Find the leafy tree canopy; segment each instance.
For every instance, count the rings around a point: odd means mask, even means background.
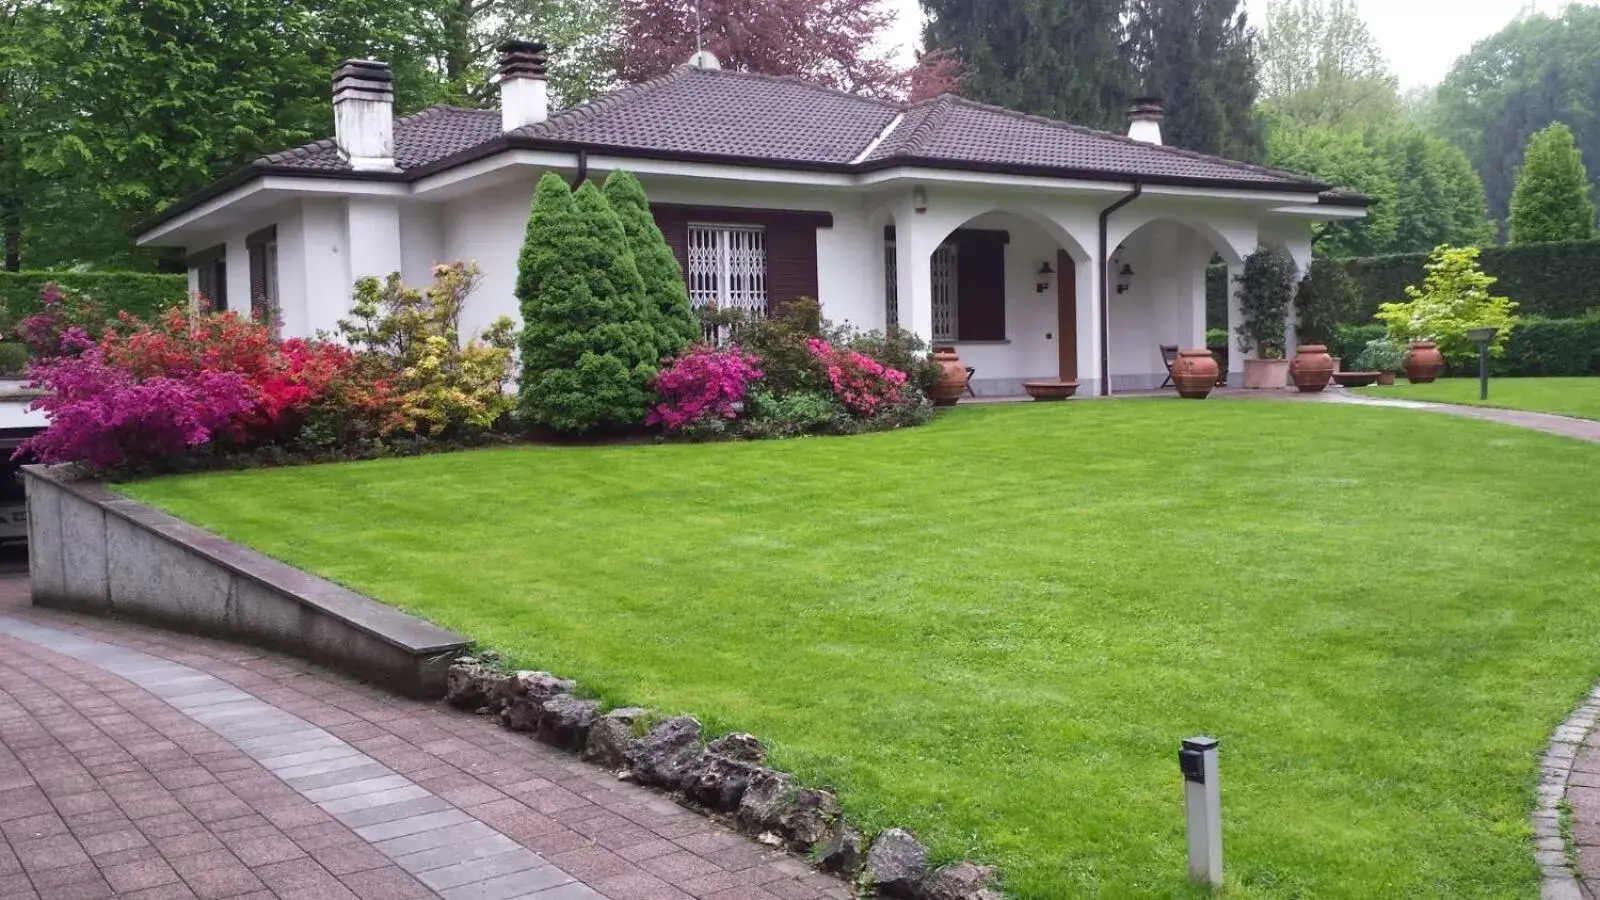
[[[1510,204],[1509,227],[1511,242],[1519,243],[1585,240],[1595,237],[1595,208],[1590,195],[1591,187],[1585,166],[1571,129],[1561,123],[1554,123],[1531,136]]]

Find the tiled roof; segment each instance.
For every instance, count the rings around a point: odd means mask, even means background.
[[[1140,176],[1155,182],[1217,184],[1305,191],[1328,187],[1304,176],[1174,148],[1149,145],[1117,135],[981,104],[950,95],[911,105],[860,97],[788,78],[683,67],[659,78],[623,89],[511,133],[501,146],[570,146],[658,158],[708,159],[844,171],[909,164],[1118,179]],[[396,165],[402,171],[449,167],[455,157],[472,157],[501,135],[498,111],[437,107],[395,121]],[[257,166],[281,170],[350,171],[330,139],[258,159]]]
[[[967,163],[993,167],[1115,175],[1244,182],[1252,184],[1315,184],[1314,180],[1291,173],[1170,147],[1151,145],[1118,135],[982,104],[949,94],[911,107],[904,122],[867,158],[866,163],[909,162]]]
[[[427,165],[488,141],[501,134],[501,119],[499,111],[438,106],[396,119],[394,129],[397,167],[403,171]],[[259,166],[326,171],[351,171],[349,164],[340,157],[334,139],[320,140],[289,150],[262,157],[255,163]]]

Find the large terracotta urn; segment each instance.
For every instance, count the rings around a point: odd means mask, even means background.
[[[1299,345],[1295,356],[1290,364],[1290,375],[1297,389],[1303,393],[1314,393],[1323,391],[1327,386],[1336,368],[1326,346],[1318,344]]]
[[[1434,341],[1414,341],[1411,346],[1404,363],[1407,380],[1413,383],[1429,383],[1434,382],[1444,365],[1444,360]]]
[[[1217,384],[1219,372],[1219,366],[1211,351],[1205,348],[1180,350],[1178,357],[1171,369],[1172,380],[1180,397],[1191,399],[1206,399]]]
[[[935,406],[944,407],[956,405],[966,391],[968,376],[966,369],[954,348],[950,347],[935,348],[932,358],[940,366],[941,372],[939,379],[929,392],[929,398]]]

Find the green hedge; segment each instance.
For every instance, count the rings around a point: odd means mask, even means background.
[[[1573,242],[1488,247],[1483,249],[1480,259],[1485,272],[1499,279],[1495,290],[1519,303],[1519,316],[1574,320],[1600,308],[1600,241]],[[1380,303],[1404,301],[1406,285],[1421,285],[1428,253],[1416,253],[1375,257],[1316,261],[1319,265],[1330,264],[1343,266],[1362,298],[1362,305],[1354,314],[1357,320],[1371,319]],[[1222,328],[1226,322],[1226,268],[1212,265],[1207,282],[1208,324]]]
[[[187,275],[114,272],[26,272],[0,272],[0,306],[8,329],[21,318],[38,310],[41,290],[46,283],[55,282],[71,293],[92,298],[110,310],[124,310],[142,317],[147,317],[167,307],[187,302]]]
[[[1491,373],[1502,376],[1569,376],[1600,375],[1600,314],[1573,319],[1534,319],[1523,321],[1510,333],[1503,357],[1491,360]],[[1384,325],[1341,326],[1331,349],[1345,360],[1353,360],[1367,342],[1385,336]],[[1451,374],[1476,374],[1476,365],[1470,363],[1462,366],[1451,366]]]

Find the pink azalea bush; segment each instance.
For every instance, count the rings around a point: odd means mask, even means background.
[[[809,352],[824,368],[835,396],[853,415],[863,418],[873,418],[887,409],[902,405],[910,399],[907,373],[886,366],[874,359],[856,351],[837,347],[819,338],[809,338],[806,343]]]
[[[752,384],[763,376],[758,358],[735,347],[720,349],[697,344],[682,356],[669,362],[655,378],[654,389],[661,401],[648,414],[647,425],[663,425],[668,431],[678,431],[709,419],[735,420]]]
[[[137,468],[182,455],[234,430],[238,418],[255,409],[259,393],[242,373],[227,371],[197,371],[175,377],[159,376],[140,379],[126,368],[107,362],[104,351],[80,330],[71,327],[63,332],[62,348],[76,353],[55,356],[34,364],[29,373],[35,382],[49,391],[34,404],[50,414],[50,427],[25,443],[24,448],[45,463],[78,462],[92,469]]]

